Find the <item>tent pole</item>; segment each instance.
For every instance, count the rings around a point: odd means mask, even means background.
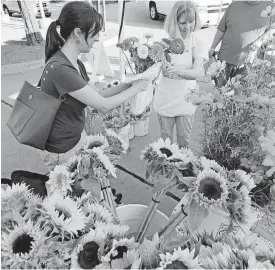
[[[120,35],[118,41],[119,43],[123,41],[124,37],[124,17],[122,21],[123,11],[123,0],[118,0],[118,17],[119,23],[121,30]],[[122,51],[120,49],[120,81],[123,82],[125,81],[125,61],[124,56]]]

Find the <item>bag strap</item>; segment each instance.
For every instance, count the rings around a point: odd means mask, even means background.
[[[47,66],[51,63],[55,62],[57,61],[51,61],[49,60],[45,65],[45,66],[42,73],[41,77],[36,87],[39,88],[41,88],[41,83],[43,74]],[[65,95],[59,95],[59,100],[62,102],[66,100]]]

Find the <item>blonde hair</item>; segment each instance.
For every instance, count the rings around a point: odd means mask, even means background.
[[[166,18],[164,26],[165,31],[167,32],[170,38],[180,38],[181,36],[179,28],[178,21],[179,17],[184,13],[188,13],[192,10],[195,14],[195,24],[193,32],[194,31],[198,30],[201,28],[201,24],[199,14],[196,5],[193,1],[179,1],[174,4],[174,5],[172,9]]]

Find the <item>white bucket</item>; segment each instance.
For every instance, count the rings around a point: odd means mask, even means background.
[[[140,121],[134,125],[134,135],[140,137],[144,136],[148,134],[149,124],[149,116],[147,119]]]
[[[130,125],[129,134],[128,133],[129,140],[133,139],[135,134],[134,133],[134,126],[132,125]]]
[[[129,134],[130,124],[127,124],[125,127],[121,128],[121,129],[118,135],[122,136],[121,137],[125,142],[127,146],[127,150],[129,147]]]
[[[129,236],[134,236],[134,235],[138,230],[141,223],[147,211],[148,207],[148,206],[143,205],[139,204],[128,204],[130,205],[125,205],[117,207],[116,209],[118,217],[122,225],[127,225],[130,227],[129,232]],[[169,220],[169,218],[164,214],[158,210],[157,209],[149,225],[147,232],[145,236],[148,238],[152,237],[155,233],[161,230],[165,227]]]

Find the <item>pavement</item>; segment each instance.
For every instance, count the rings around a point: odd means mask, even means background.
[[[42,72],[44,59],[27,63],[3,66],[1,72],[1,100],[1,113],[2,117],[1,128],[1,140],[2,144],[1,163],[1,177],[10,177],[11,172],[15,170],[27,170],[43,174],[47,171],[37,151],[27,146],[19,144],[13,136],[6,125],[11,109],[7,104],[13,104],[16,97],[24,81],[26,80],[33,84],[37,83]],[[130,153],[118,162],[125,169],[124,171],[118,170],[118,178],[113,181],[112,185],[123,194],[123,202],[128,204],[133,203],[147,204],[151,201],[152,188],[144,183],[145,164],[140,159],[140,151],[144,149],[149,143],[154,141],[160,137],[160,133],[159,126],[156,114],[153,112],[150,117],[149,132],[147,136],[141,137],[135,137],[130,144],[131,149]],[[134,3],[127,3],[126,7],[129,9],[128,16],[124,30],[124,37],[136,36],[143,40],[143,35],[149,32],[154,35],[153,40],[159,40],[164,36],[163,25],[163,21],[150,21],[150,29],[145,18],[149,14],[139,12],[139,17],[144,15],[144,19],[139,24],[134,17],[135,9]],[[115,73],[115,78],[119,78],[119,51],[116,47],[119,26],[116,22],[115,9],[115,5],[109,5],[109,14],[113,14],[113,18],[108,21],[106,27],[106,33],[101,36],[105,50],[108,56],[111,66]],[[10,39],[17,40],[24,37],[24,29],[22,21],[18,20],[2,24],[1,44]],[[201,129],[201,122],[202,112],[199,106],[196,113],[190,148],[196,152],[200,152],[198,141]],[[167,215],[170,215],[177,202],[169,196],[165,196],[158,208]],[[206,49],[210,46],[215,33],[215,28],[211,27],[202,30],[198,33],[204,42]],[[207,92],[212,91],[213,84],[199,82],[200,88]],[[94,133],[102,131],[102,127],[100,121],[100,117],[96,117]],[[172,192],[179,197],[183,196],[176,191]],[[137,5],[141,9],[146,8],[142,5]],[[114,79],[105,77],[106,81]],[[129,18],[134,20],[129,22]]]

